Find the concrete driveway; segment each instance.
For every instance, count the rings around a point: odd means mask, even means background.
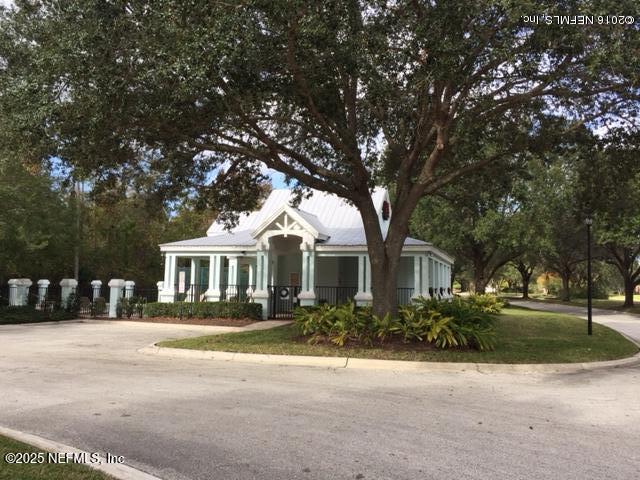
[[[521,374],[484,374],[469,371],[452,374],[286,367],[169,358],[137,354],[137,349],[156,340],[225,330],[220,327],[180,326],[93,321],[89,322],[0,327],[0,425],[53,439],[82,449],[124,455],[130,465],[166,479],[555,479],[636,479],[640,468],[640,366],[561,375]]]

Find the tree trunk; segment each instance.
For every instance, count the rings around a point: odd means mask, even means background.
[[[486,292],[487,281],[485,279],[483,274],[481,273],[476,273],[474,280],[474,290],[476,294],[485,294]]]
[[[371,268],[372,308],[373,313],[382,319],[387,313],[397,316],[397,276],[400,259],[407,232],[408,221],[403,223],[405,228],[401,228],[397,225],[390,225],[386,238],[383,238],[377,213],[367,189],[367,196],[358,207],[360,211],[365,231]]]
[[[565,273],[561,275],[562,281],[562,285],[561,298],[559,298],[563,301],[569,301],[570,299],[570,292],[569,287],[570,275]]]
[[[522,281],[523,291],[522,298],[525,299],[529,299],[529,293],[530,275],[522,275]]]
[[[372,274],[371,285],[373,298],[372,309],[374,314],[381,318],[389,313],[393,316],[397,316],[397,276],[400,257],[394,258],[387,256],[385,260],[378,262],[371,262]]]
[[[634,293],[635,285],[631,278],[625,276],[624,281],[624,290],[625,296],[624,307],[626,308],[634,306]]]

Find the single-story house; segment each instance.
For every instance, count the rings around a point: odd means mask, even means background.
[[[371,302],[371,271],[364,229],[359,211],[344,200],[332,194],[315,190],[296,207],[291,206],[292,192],[287,189],[274,189],[258,210],[241,216],[236,227],[229,231],[220,223],[214,222],[203,237],[159,245],[165,259],[164,281],[159,283],[159,301],[216,301],[228,299],[256,301],[262,304],[264,318],[277,318],[289,315],[295,305],[310,305],[322,303],[339,304],[351,299],[362,306]],[[445,252],[424,241],[407,237],[403,250],[398,277],[398,304],[408,304],[416,296],[450,296],[452,258]],[[375,188],[372,193],[382,229],[386,234],[392,214],[388,192],[382,188]]]

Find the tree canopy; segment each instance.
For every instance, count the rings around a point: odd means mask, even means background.
[[[591,25],[584,27],[524,23],[523,16],[544,10],[549,16],[570,12],[635,13],[635,1],[440,2],[257,0],[238,3],[170,0],[163,2],[21,0],[0,16],[0,142],[11,143],[23,159],[40,160],[56,155],[72,163],[78,176],[127,176],[133,182],[152,179],[157,191],[174,196],[195,189],[232,224],[236,213],[254,208],[258,180],[265,165],[286,174],[298,190],[308,187],[335,193],[353,203],[362,214],[371,260],[375,311],[381,314],[395,308],[395,277],[410,217],[421,198],[517,149],[519,143],[509,140],[478,155],[468,156],[470,133],[522,130],[542,111],[553,111],[577,124],[594,123],[606,115],[627,119],[637,115],[638,25]],[[386,181],[394,192],[392,221],[386,238],[381,231],[369,192],[379,181]]]

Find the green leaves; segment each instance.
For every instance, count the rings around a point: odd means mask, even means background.
[[[483,350],[493,349],[495,344],[494,321],[488,312],[498,313],[502,305],[495,297],[479,296],[471,301],[455,299],[449,302],[418,298],[415,304],[399,308],[399,318],[393,318],[388,314],[381,318],[371,314],[370,308],[358,308],[352,302],[338,306],[325,306],[298,308],[294,313],[294,321],[300,333],[308,339],[309,343],[329,342],[338,346],[387,344],[399,341],[406,343],[429,343],[438,348],[463,348],[468,347]]]

